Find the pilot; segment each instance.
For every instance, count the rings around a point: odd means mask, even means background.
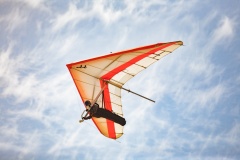
[[[85,120],[89,119],[93,117],[99,118],[101,117],[114,121],[114,122],[119,124],[123,126],[126,124],[126,120],[122,117],[116,114],[115,114],[108,110],[107,109],[99,108],[99,106],[96,102],[95,104],[91,106],[91,103],[88,99],[86,102],[85,100],[86,111],[89,112],[89,116],[85,117],[82,118]]]

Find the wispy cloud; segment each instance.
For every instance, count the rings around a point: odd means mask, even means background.
[[[1,16],[0,18],[0,22],[1,26],[4,26],[5,32],[7,32],[11,33],[16,29],[19,27],[23,26],[26,22],[28,18],[28,14],[27,16],[26,12],[22,11],[20,8],[16,7],[17,8],[12,8],[12,12],[9,13]]]
[[[75,5],[71,3],[69,5],[68,11],[63,14],[61,16],[61,14],[56,17],[57,18],[53,20],[53,31],[56,31],[62,28],[68,24],[69,23],[71,23],[71,25],[77,25],[75,24],[79,22],[78,21],[82,19],[87,18],[87,14],[84,12],[88,12],[87,11],[87,9],[85,9],[86,11],[82,10],[78,10],[76,5]]]
[[[239,94],[238,90],[231,91],[239,85],[239,76],[228,78],[231,73],[226,74],[226,65],[223,60],[218,65],[215,58],[222,48],[221,44],[226,41],[237,41],[236,36],[238,31],[236,23],[237,16],[233,17],[226,11],[222,12],[226,8],[208,8],[209,3],[198,1],[187,2],[183,1],[174,2],[153,0],[149,1],[120,1],[72,1],[59,5],[42,0],[31,2],[27,0],[22,2],[18,1],[14,7],[11,3],[5,2],[9,7],[0,19],[1,28],[6,31],[1,39],[0,52],[0,115],[1,120],[0,135],[0,154],[13,159],[29,159],[33,158],[58,159],[66,158],[75,159],[108,159],[113,157],[117,159],[157,159],[161,157],[165,159],[217,159],[221,157],[228,159],[238,159],[239,124],[238,115],[239,109],[238,100],[233,97]],[[91,121],[79,125],[78,120],[83,109],[79,96],[65,65],[70,62],[133,47],[172,40],[183,40],[185,45],[152,66],[148,70],[141,73],[128,82],[125,87],[158,101],[154,104],[124,91],[122,95],[124,115],[127,121],[123,137],[118,142],[109,140],[102,136]],[[30,33],[21,32],[23,28]],[[227,101],[233,98],[234,102]]]
[[[38,9],[44,6],[44,4],[45,0],[37,0],[33,1],[29,0],[19,0],[19,2],[22,2],[28,5],[33,8],[38,8]]]
[[[234,34],[235,26],[234,22],[235,23],[234,19],[232,19],[226,16],[224,16],[220,21],[216,29],[214,30],[213,35],[213,41],[216,43],[220,41],[224,42],[225,41],[230,39],[233,38]]]

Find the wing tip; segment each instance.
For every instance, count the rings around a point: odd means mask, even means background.
[[[184,42],[180,40],[178,41],[173,42],[174,44],[181,45],[185,45],[182,43]]]
[[[70,69],[72,68],[72,64],[66,64],[66,66],[69,70]]]

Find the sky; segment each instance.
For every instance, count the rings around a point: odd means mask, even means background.
[[[61,160],[67,159],[108,160],[137,159],[170,160],[240,160],[240,45],[240,0],[223,1],[191,0],[121,0],[91,0],[0,0],[0,142],[0,159],[27,159],[38,160],[42,159]],[[115,141],[105,137],[100,133],[91,120],[79,124],[79,119],[84,107],[67,67],[66,64],[82,60],[137,47],[162,42],[179,41],[183,41],[184,45],[151,66],[127,82],[124,87],[155,100],[153,103],[124,91],[122,93],[123,112],[127,123],[124,129],[124,135]]]

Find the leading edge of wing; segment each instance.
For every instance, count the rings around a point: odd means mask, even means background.
[[[173,44],[183,45],[183,42],[181,41],[172,41],[174,42],[158,43],[154,44],[140,47],[135,48],[121,51],[119,52],[114,53],[101,56],[88,59],[85,60],[72,63],[70,63],[66,65],[68,68],[72,68],[72,66],[80,63],[87,62],[99,59],[106,58],[110,56],[124,54],[130,52],[134,52],[139,50],[148,49],[158,46],[170,43]]]

